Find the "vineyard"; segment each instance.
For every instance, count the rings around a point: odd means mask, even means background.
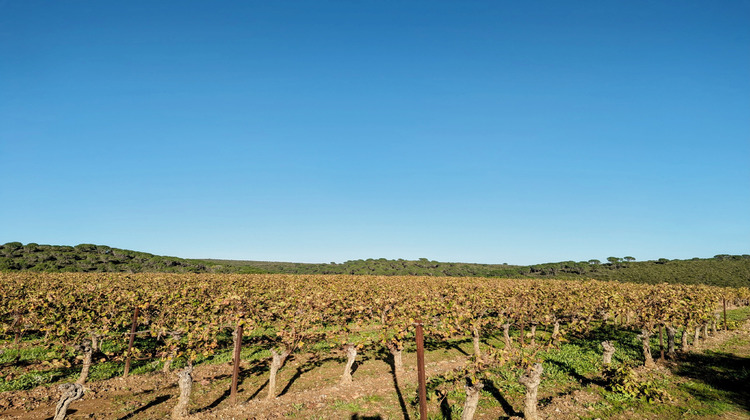
[[[618,362],[617,352],[632,347],[633,336],[638,338],[639,362],[643,369],[656,368],[654,359],[670,360],[718,330],[734,326],[727,319],[725,309],[749,305],[750,289],[692,285],[662,284],[650,285],[612,282],[477,278],[317,275],[154,274],[70,273],[49,274],[18,272],[0,274],[0,315],[2,339],[0,389],[7,391],[58,383],[75,373],[74,383],[61,386],[62,399],[48,402],[49,410],[61,418],[86,392],[90,372],[99,372],[97,364],[115,366],[109,376],[126,376],[157,369],[171,374],[178,386],[170,416],[181,419],[195,413],[195,405],[190,405],[194,366],[232,354],[233,377],[225,399],[219,407],[200,407],[202,414],[245,403],[251,398],[237,391],[243,348],[263,349],[263,369],[255,369],[268,380],[261,396],[257,391],[254,400],[273,400],[282,393],[279,374],[294,356],[335,354],[341,359],[338,387],[353,386],[358,380],[355,369],[363,355],[388,360],[395,384],[402,386],[399,396],[404,417],[413,415],[409,400],[415,392],[406,378],[405,353],[412,354],[417,326],[424,329],[425,345],[430,349],[447,348],[458,343],[471,344],[462,362],[447,371],[426,377],[430,411],[449,416],[441,405],[452,392],[462,392],[461,419],[481,415],[481,391],[503,372],[518,372],[514,380],[525,394],[523,408],[514,414],[537,419],[537,389],[550,371],[547,355],[579,336],[601,337],[601,375],[635,396],[655,400],[666,398],[655,386],[635,385],[624,380],[634,369]],[[30,343],[43,349],[67,352],[74,357],[44,361],[20,356]],[[69,374],[56,376],[7,374],[21,364]]]

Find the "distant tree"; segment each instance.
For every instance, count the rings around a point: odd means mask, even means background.
[[[620,264],[622,261],[622,259],[618,257],[608,257],[607,260],[611,267],[616,269],[619,268],[620,268]]]
[[[20,255],[20,251],[24,250],[23,249],[23,244],[19,242],[10,242],[3,245],[3,251],[4,255],[9,256],[13,256]]]
[[[12,258],[0,257],[0,271],[5,271],[16,270],[20,269],[20,267]]]
[[[98,245],[96,247],[96,251],[101,254],[111,254],[112,251],[110,247],[106,246]]]
[[[23,248],[26,253],[30,253],[37,252],[41,250],[38,244],[34,243],[29,243]]]
[[[624,259],[625,261],[630,262],[635,261],[635,258],[631,256],[628,256],[624,257]]]
[[[590,259],[589,261],[588,259],[588,264],[593,265],[599,265],[601,263],[600,260],[596,259]]]
[[[89,252],[95,252],[96,250],[96,245],[90,244],[79,244],[74,247],[76,251],[88,253]]]

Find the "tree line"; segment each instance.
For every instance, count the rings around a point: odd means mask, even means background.
[[[119,249],[102,245],[84,244],[73,246],[42,245],[31,243],[10,242],[0,246],[0,271],[79,272],[129,272],[226,273],[317,274],[381,275],[402,276],[410,275],[425,276],[523,278],[560,278],[610,280],[652,284],[665,283],[702,284],[735,287],[750,287],[750,255],[736,255],[720,254],[710,258],[696,258],[685,260],[663,258],[647,261],[637,261],[632,257],[608,257],[605,262],[595,259],[584,261],[568,261],[530,265],[486,264],[446,262],[433,261],[423,258],[416,260],[363,259],[347,261],[343,263],[300,263],[224,260],[202,260],[152,255],[148,253]]]
[[[217,272],[222,273],[261,273],[266,271],[248,266],[225,268],[221,265],[195,260],[164,256],[159,256],[147,253],[121,249],[102,245],[86,244],[80,244],[75,246],[41,245],[34,243],[23,244],[19,242],[11,242],[0,246],[0,271],[69,272],[122,272],[129,273],[152,272],[195,273]]]

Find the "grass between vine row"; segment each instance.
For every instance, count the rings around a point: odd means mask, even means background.
[[[544,373],[540,391],[540,406],[546,418],[658,418],[662,419],[703,418],[750,418],[750,336],[745,323],[750,317],[750,308],[728,310],[729,325],[736,332],[713,343],[710,339],[674,361],[666,361],[651,373],[639,370],[643,357],[636,331],[594,323],[589,331],[566,331],[567,340],[558,347],[540,350],[535,356],[543,361]],[[407,380],[393,391],[377,391],[351,394],[314,406],[302,400],[294,403],[294,393],[335,386],[338,380],[337,373],[344,359],[331,351],[339,344],[322,342],[310,347],[282,369],[282,395],[290,395],[291,402],[279,410],[287,418],[417,418],[416,384]],[[10,401],[18,391],[50,387],[47,396],[13,407],[30,413],[55,404],[53,385],[75,381],[80,370],[80,361],[69,346],[39,346],[40,337],[27,336],[16,346],[11,339],[0,342],[0,393]],[[491,370],[486,378],[476,418],[508,418],[520,415],[524,389],[518,382],[521,371],[514,362]],[[265,337],[271,331],[256,331],[244,339],[242,354],[243,368],[240,401],[257,399],[267,377],[269,352]],[[114,418],[135,413],[132,418],[153,418],[169,412],[175,400],[167,395],[155,400],[153,393],[140,393],[134,389],[132,395],[122,394],[101,401],[102,413],[111,413],[98,418]],[[463,383],[441,381],[441,375],[431,375],[430,418],[460,418],[464,401]],[[121,356],[127,343],[123,340],[104,340],[100,357],[92,367],[89,379],[93,383],[122,376],[124,364]],[[197,384],[193,412],[203,413],[229,406],[224,390],[229,388],[229,379],[225,377]],[[472,353],[470,340],[430,341],[427,336],[427,359],[432,365],[450,361],[460,363]],[[377,381],[377,375],[366,366],[387,360],[386,352],[366,349],[359,357],[359,367],[354,375],[355,382]],[[624,372],[617,378],[620,388],[614,386],[613,378],[602,375],[600,342],[609,339],[617,344],[612,364]],[[219,341],[225,348],[209,357],[201,357],[196,362],[197,367],[225,365],[231,362],[231,337],[228,333]],[[133,362],[130,373],[135,377],[147,377],[161,370],[163,361],[145,358]],[[500,332],[487,334],[482,339],[482,349],[504,348]],[[142,357],[150,353],[156,345],[153,339],[139,338],[138,347]],[[539,329],[535,340],[544,347],[551,332]],[[651,342],[655,358],[659,357],[658,335],[654,335]],[[414,346],[407,346],[406,364],[412,363]],[[175,360],[171,368],[180,368],[185,361]],[[516,329],[512,335],[517,346],[520,338]],[[532,353],[528,344],[521,352]],[[7,408],[0,406],[0,415]]]

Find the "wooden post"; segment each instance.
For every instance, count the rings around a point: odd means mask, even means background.
[[[131,353],[134,342],[135,334],[137,326],[137,319],[139,312],[139,307],[136,307],[134,312],[133,319],[131,327],[129,342],[127,352],[127,356],[124,371],[123,377],[128,377],[131,361]]]
[[[243,332],[243,328],[241,324],[238,324],[235,330],[234,344],[233,367],[232,381],[231,386],[230,397],[232,405],[236,405],[237,401],[237,389],[240,363],[241,347]]]
[[[425,372],[424,349],[424,343],[423,326],[421,322],[417,320],[416,325],[416,336],[417,352],[419,399],[420,420],[427,420],[426,391],[426,377]]]

